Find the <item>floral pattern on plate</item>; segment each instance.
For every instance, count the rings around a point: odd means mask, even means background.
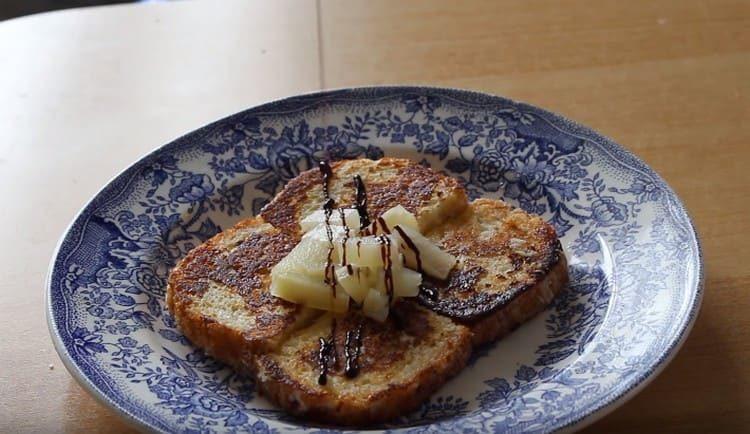
[[[443,387],[416,412],[379,428],[407,432],[540,432],[573,426],[620,400],[660,368],[684,338],[700,304],[702,269],[699,245],[688,216],[672,191],[651,169],[617,145],[591,131],[538,108],[489,95],[448,89],[389,87],[342,90],[295,97],[247,110],[195,131],[143,158],[111,182],[82,210],[64,236],[52,262],[48,292],[50,327],[56,346],[71,372],[96,395],[141,426],[160,431],[233,432],[328,431],[332,428],[303,426],[258,396],[252,383],[192,346],[180,333],[163,302],[169,269],[192,248],[241,218],[258,212],[286,182],[321,159],[408,157],[462,180],[471,197],[499,197],[530,212],[541,214],[556,226],[570,263],[571,287],[556,298],[548,310],[499,343],[477,350],[466,370]]]

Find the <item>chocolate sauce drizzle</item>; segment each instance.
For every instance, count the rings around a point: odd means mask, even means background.
[[[352,267],[347,264],[347,253],[346,251],[347,247],[347,243],[350,236],[350,228],[346,224],[344,208],[339,208],[339,212],[341,220],[341,223],[344,228],[345,233],[342,245],[342,261],[341,265],[346,266],[348,271]],[[349,272],[350,276],[353,273]]]
[[[392,302],[394,289],[392,270],[393,265],[391,257],[391,238],[384,235],[377,237],[381,247],[381,259],[384,265],[384,282],[389,301],[389,303]]]
[[[420,293],[425,295],[426,298],[431,301],[436,301],[438,297],[438,291],[435,287],[431,286],[427,286],[426,284],[421,284],[419,290],[420,288]]]
[[[386,234],[391,234],[391,232],[387,224],[383,218],[379,216],[376,220],[374,227],[374,232],[377,232],[377,226],[380,225],[382,231]]]
[[[326,232],[329,243],[329,248],[327,256],[324,278],[325,283],[330,286],[334,297],[336,297],[336,281],[335,272],[332,259],[334,249],[332,228],[329,222],[335,207],[335,202],[330,196],[329,187],[330,179],[333,174],[330,165],[325,160],[319,163],[319,169],[321,173],[323,181],[322,186],[325,199],[323,207],[325,218]],[[343,221],[343,213],[342,218]]]
[[[363,181],[359,175],[354,175],[354,182],[356,189],[356,197],[355,208],[356,208],[360,218],[360,230],[364,230],[368,226],[370,225],[370,221],[369,216],[367,210],[367,197],[365,187]]]
[[[320,337],[319,340],[319,346],[318,361],[320,373],[318,380],[318,385],[325,385],[327,382],[327,377],[329,368],[329,364],[332,357],[335,364],[335,357],[336,359],[335,348],[336,319],[332,319],[331,336],[327,339]]]
[[[330,221],[333,211],[336,207],[336,203],[330,196],[329,182],[334,173],[327,161],[320,161],[319,167],[323,180],[323,191],[325,199],[323,206],[325,218],[326,232],[329,244],[325,273],[325,282],[331,286],[335,298],[336,295],[336,280],[333,262],[333,233]],[[344,373],[349,378],[355,378],[359,372],[358,360],[361,353],[363,324],[361,321],[355,329],[347,331],[344,351],[346,360]],[[329,339],[319,338],[319,344],[318,361],[320,373],[318,380],[319,385],[326,385],[331,360],[335,366],[336,350],[335,345],[336,323],[335,318],[332,322],[331,333]],[[354,179],[356,190],[356,201],[355,206],[360,218],[360,230],[365,230],[371,225],[367,209],[367,198],[364,184],[360,176],[356,175]],[[381,254],[385,267],[385,286],[391,301],[393,296],[393,284],[390,237],[380,236]],[[342,251],[342,265],[346,266],[347,274],[352,275],[354,271],[353,267],[347,263],[346,245],[350,235],[350,230],[346,224],[344,208],[339,208],[339,214],[345,233]],[[381,225],[386,233],[391,234],[383,220],[379,218]],[[361,241],[357,240],[357,254],[360,254]]]
[[[319,161],[319,169],[321,173],[323,180],[323,192],[326,199],[330,199],[329,189],[329,185],[330,179],[333,175],[332,169],[327,161]]]
[[[362,334],[364,323],[360,322],[354,330],[347,331],[344,352],[345,350],[345,375],[349,378],[355,378],[359,372],[359,367],[358,363],[362,345]]]
[[[422,264],[421,259],[420,252],[416,245],[400,226],[396,225],[394,228],[398,233],[401,238],[406,244],[408,248],[414,252],[415,256],[417,271],[422,273]]]
[[[332,345],[325,339],[321,337],[319,340],[319,367],[320,373],[318,379],[318,385],[325,385],[327,382],[328,367],[329,355],[332,349]]]

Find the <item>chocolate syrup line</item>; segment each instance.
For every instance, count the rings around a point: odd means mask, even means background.
[[[390,228],[389,230],[388,226],[385,221],[382,217],[378,217],[376,220],[376,225],[375,223],[374,231],[377,232],[377,225],[379,224],[381,227],[382,231],[386,234],[390,235],[391,233]]]
[[[421,259],[420,252],[416,245],[400,226],[396,225],[394,229],[406,244],[408,248],[414,252],[415,256],[417,271],[422,273],[422,264]]]
[[[390,304],[393,298],[393,282],[391,252],[391,242],[390,238],[382,234],[378,239],[381,246],[381,259],[384,265],[384,283]]]
[[[334,297],[336,297],[336,282],[333,261],[333,253],[334,249],[332,227],[331,229],[330,220],[334,204],[332,199],[328,198],[324,204],[324,208],[326,232],[329,245],[324,276],[324,280],[331,288]]]
[[[327,340],[320,336],[319,341],[319,350],[318,359],[319,369],[320,373],[318,379],[318,385],[325,385],[327,381],[328,365],[328,355],[330,352],[330,346]]]
[[[330,286],[334,297],[336,297],[336,281],[332,258],[334,249],[333,236],[330,220],[335,204],[334,200],[330,197],[329,188],[330,179],[332,176],[332,170],[329,164],[324,160],[319,163],[319,169],[321,173],[323,181],[322,187],[325,199],[323,206],[325,218],[326,232],[329,243],[329,251],[328,249],[324,278],[325,282]]]
[[[329,185],[330,179],[333,175],[332,169],[327,161],[319,161],[319,169],[321,173],[323,180],[323,189],[324,195],[326,199],[330,199],[329,190]]]
[[[331,333],[328,339],[321,337],[319,339],[319,346],[318,361],[320,373],[318,380],[318,385],[325,385],[327,382],[327,376],[329,369],[329,363],[331,360],[331,356],[333,356],[334,365],[336,363],[335,344],[336,320],[332,319]]]
[[[347,331],[345,345],[345,375],[349,378],[353,378],[357,376],[359,372],[359,368],[358,363],[362,345],[362,332],[364,323],[360,321],[356,329]],[[354,344],[353,352],[352,349],[352,344]]]
[[[329,183],[333,174],[330,165],[324,161],[320,161],[319,167],[323,180],[323,190],[325,201],[323,206],[325,218],[326,232],[329,244],[325,273],[325,280],[331,287],[335,298],[336,295],[336,280],[332,258],[334,248],[333,235],[330,220],[336,203],[330,196]],[[347,377],[352,378],[357,377],[359,370],[358,362],[361,351],[363,322],[356,329],[347,331],[344,351],[346,360],[345,373]],[[319,338],[319,347],[318,360],[320,373],[317,384],[326,385],[331,357],[336,365],[336,348],[335,344],[336,330],[336,322],[335,317],[332,322],[330,339]],[[360,176],[356,174],[354,181],[356,188],[356,208],[360,218],[360,232],[371,224],[367,211],[367,199],[364,184]],[[385,267],[385,285],[391,301],[393,296],[393,284],[390,237],[382,237],[380,241],[382,246],[381,253]],[[350,232],[345,220],[344,210],[340,208],[339,212],[342,224],[345,228],[345,235],[342,253],[342,265],[345,265],[349,275],[353,275],[353,267],[346,262],[346,246]],[[360,254],[361,241],[357,240],[357,254]],[[385,231],[390,234],[384,221],[380,219]],[[357,269],[358,279],[360,269]],[[354,343],[354,351],[351,350]]]
[[[359,175],[354,175],[354,182],[356,189],[356,197],[355,208],[356,208],[360,218],[360,230],[364,230],[368,226],[370,225],[370,221],[369,216],[367,210],[367,197],[365,187],[363,181]]]
[[[346,266],[349,268],[347,262],[347,254],[346,250],[347,248],[347,244],[350,234],[350,229],[346,224],[345,217],[345,213],[343,208],[339,208],[339,212],[341,220],[341,223],[344,228],[345,233],[342,246],[342,258],[341,265]]]

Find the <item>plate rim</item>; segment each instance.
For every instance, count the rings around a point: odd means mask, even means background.
[[[176,146],[192,136],[225,123],[232,118],[252,110],[260,111],[300,99],[310,98],[312,103],[341,94],[381,90],[404,93],[434,92],[442,94],[459,94],[463,96],[493,99],[528,108],[574,127],[594,139],[610,146],[648,170],[666,191],[678,209],[685,215],[688,228],[695,244],[697,277],[691,292],[692,298],[676,334],[676,338],[665,347],[658,358],[637,376],[622,390],[615,392],[609,400],[603,399],[587,411],[572,412],[567,420],[553,430],[560,432],[573,432],[591,424],[609,414],[631,399],[655,379],[672,361],[688,337],[699,315],[704,295],[705,277],[705,265],[701,240],[691,215],[678,195],[662,176],[630,150],[597,131],[563,115],[523,101],[472,89],[421,85],[372,85],[366,86],[343,87],[303,92],[260,103],[222,117],[181,135],[176,138],[145,153],[113,176],[96,191],[75,214],[59,238],[52,253],[45,279],[45,313],[48,329],[55,349],[64,366],[76,381],[99,402],[114,410],[130,425],[142,431],[161,432],[158,428],[140,418],[114,401],[103,391],[93,384],[73,360],[60,335],[59,326],[54,317],[52,294],[52,275],[62,247],[72,228],[110,186],[122,179],[137,166],[170,148]],[[343,429],[342,432],[370,431],[375,433],[379,430],[355,430]]]

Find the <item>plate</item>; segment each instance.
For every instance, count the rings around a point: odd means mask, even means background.
[[[321,159],[407,157],[463,180],[471,197],[501,198],[528,211],[542,215],[556,227],[569,260],[570,288],[557,297],[546,311],[495,345],[477,350],[468,367],[431,397],[419,410],[378,429],[402,432],[465,432],[546,431],[580,428],[624,402],[665,366],[685,338],[698,312],[702,294],[702,263],[699,243],[691,222],[679,199],[657,174],[627,150],[591,130],[542,109],[494,96],[461,90],[414,87],[376,87],[330,91],[289,98],[246,110],[194,131],[142,158],[104,187],[74,219],[54,254],[48,279],[48,321],[53,341],[67,368],[92,394],[142,428],[156,431],[247,432],[327,431],[331,428],[305,426],[259,396],[252,383],[194,347],[181,334],[164,306],[165,284],[170,268],[190,249],[240,219],[256,213],[289,180]]]

